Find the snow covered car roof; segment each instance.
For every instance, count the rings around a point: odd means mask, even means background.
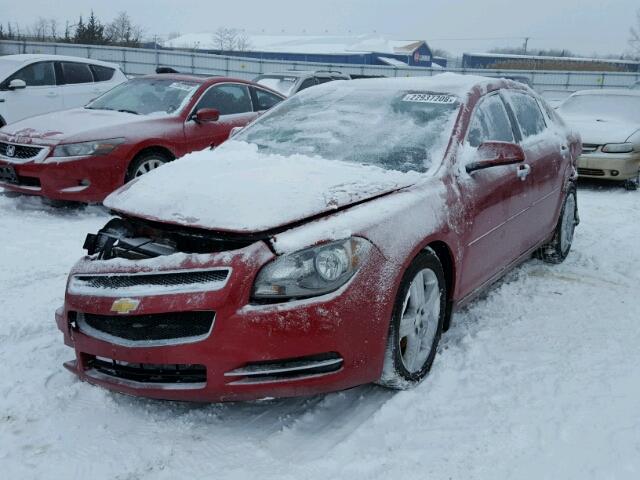
[[[440,165],[450,141],[460,108],[475,87],[486,88],[491,84],[504,85],[507,81],[480,77],[444,74],[433,77],[386,79],[367,79],[350,82],[332,82],[301,92],[273,109],[216,150],[197,152],[144,176],[116,191],[104,201],[106,206],[122,214],[186,226],[241,233],[264,232],[331,212],[405,188],[418,182]]]
[[[0,56],[0,61],[8,61],[23,64],[39,61],[65,61],[100,65],[112,68],[120,68],[118,64],[89,58],[70,56],[57,55],[39,54],[18,54],[14,55]]]

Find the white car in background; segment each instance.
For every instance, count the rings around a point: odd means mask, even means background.
[[[28,117],[65,109],[80,107],[119,84],[128,80],[118,65],[96,60],[55,55],[24,54],[0,56],[0,127]]]
[[[569,125],[580,133],[583,142],[582,153],[578,159],[578,176],[625,182],[625,187],[630,190],[636,190],[640,181],[640,91],[631,89],[598,89],[575,92],[558,107],[557,111]]]

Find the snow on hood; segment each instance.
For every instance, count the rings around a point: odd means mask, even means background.
[[[53,144],[68,140],[81,141],[88,141],[107,138],[113,133],[111,129],[117,130],[119,135],[124,136],[125,132],[130,131],[128,125],[149,121],[150,116],[140,115],[107,110],[95,110],[83,108],[75,108],[31,117],[8,125],[2,128],[1,133],[17,139],[22,143]]]
[[[415,172],[404,173],[375,167],[299,155],[286,156],[260,153],[256,145],[235,141],[229,141],[217,150],[197,152],[160,168],[123,187],[110,195],[104,202],[105,206],[122,213],[159,221],[213,230],[250,233],[265,231],[359,202],[414,184],[425,176]]]
[[[622,121],[611,118],[601,118],[582,116],[574,116],[561,113],[563,118],[568,125],[579,132],[582,138],[583,143],[600,145],[608,143],[623,143],[640,128],[640,125]]]

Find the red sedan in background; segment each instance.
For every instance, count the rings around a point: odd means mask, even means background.
[[[225,141],[233,127],[246,125],[264,111],[281,101],[285,97],[268,89],[246,81],[220,77],[207,78],[175,74],[162,74],[133,79],[113,89],[84,107],[32,117],[0,128],[0,186],[8,190],[25,194],[39,195],[55,200],[87,202],[100,202],[110,193],[128,181],[190,152],[216,146]]]
[[[56,322],[76,357],[65,366],[83,380],[129,394],[166,399],[220,401],[313,394],[375,382],[394,388],[409,388],[422,380],[432,366],[441,332],[448,326],[453,308],[461,306],[510,269],[535,253],[546,262],[559,263],[568,255],[578,220],[575,183],[580,141],[545,102],[526,86],[512,81],[444,74],[429,78],[364,80],[331,83],[301,92],[279,105],[216,150],[199,152],[142,177],[112,194],[104,204],[120,215],[84,242],[89,254],[78,262],[69,276],[64,307],[56,311]]]

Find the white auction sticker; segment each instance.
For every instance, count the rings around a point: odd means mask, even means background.
[[[409,93],[403,97],[402,101],[409,102],[429,103],[440,104],[454,104],[457,100],[455,96],[443,94],[421,93]]]

